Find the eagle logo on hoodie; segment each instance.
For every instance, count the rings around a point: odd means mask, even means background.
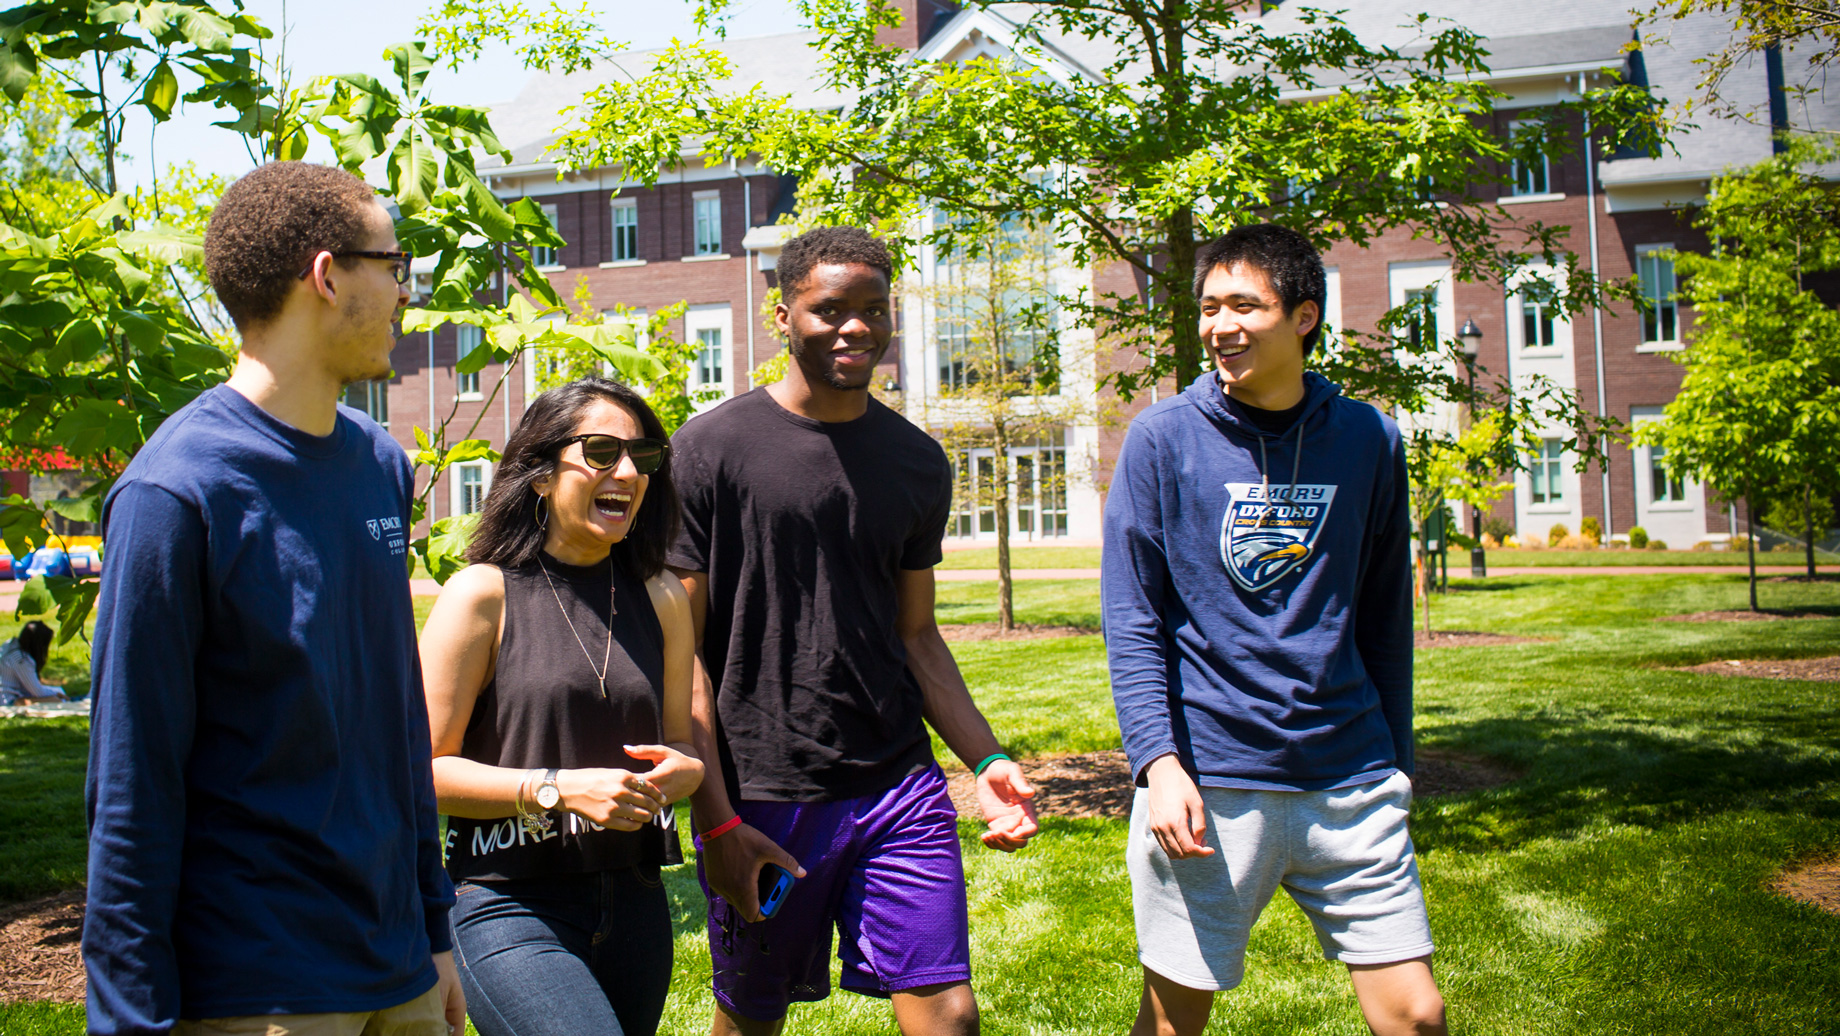
[[[1314,544],[1330,510],[1337,486],[1320,484],[1266,487],[1257,483],[1226,483],[1229,501],[1222,523],[1220,545],[1222,562],[1234,582],[1247,591],[1261,591],[1304,565],[1314,553]]]

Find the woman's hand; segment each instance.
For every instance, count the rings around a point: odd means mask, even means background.
[[[651,761],[656,765],[644,774],[645,779],[662,794],[664,803],[676,803],[686,798],[701,785],[704,773],[704,764],[695,756],[670,745],[626,745],[623,750],[632,758]]]
[[[616,768],[583,768],[558,771],[556,782],[561,796],[560,807],[611,830],[634,831],[650,821],[669,802],[647,776]]]

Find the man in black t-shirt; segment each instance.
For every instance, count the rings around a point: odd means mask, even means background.
[[[867,387],[891,339],[891,262],[886,248],[858,228],[812,230],[785,245],[778,267],[783,298],[774,315],[794,359],[784,380],[739,397],[686,424],[674,439],[673,469],[684,503],[683,530],[667,559],[690,591],[701,644],[694,710],[696,746],[711,771],[693,800],[714,964],[715,1034],[778,1033],[790,1003],[828,996],[831,926],[840,930],[843,987],[891,999],[903,1033],[975,1033],[979,1020],[970,981],[966,895],[953,806],[931,751],[926,722],[976,772],[987,846],[1013,852],[1036,832],[1030,786],[979,713],[934,622],[934,574],[951,501],[951,470],[938,442],[869,396]],[[756,879],[770,862],[800,877],[773,919],[760,919]]]

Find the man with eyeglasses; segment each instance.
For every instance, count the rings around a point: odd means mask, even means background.
[[[366,415],[336,403],[345,384],[387,376],[408,270],[389,213],[363,182],[339,170],[296,162],[265,165],[230,186],[212,214],[204,245],[208,275],[242,340],[233,375],[168,418],[127,467],[104,502],[105,558],[94,645],[88,903],[83,936],[92,1034],[224,1033],[448,1036],[463,1027],[465,1009],[450,953],[451,886],[443,870],[406,556],[413,478],[402,449]]]
[[[674,440],[673,469],[685,511],[682,531],[667,558],[690,594],[701,646],[692,727],[707,776],[693,797],[717,1001],[712,1033],[766,1036],[781,1031],[789,1005],[829,995],[831,930],[839,931],[842,987],[891,1000],[896,1022],[906,1036],[978,1032],[979,1015],[970,980],[967,897],[954,808],[925,727],[929,725],[976,776],[986,847],[1019,850],[1037,830],[1029,784],[976,706],[934,621],[934,575],[952,496],[950,465],[936,440],[869,395],[868,387],[892,337],[891,260],[885,246],[857,227],[821,227],[788,241],[777,264],[783,299],[774,316],[793,358],[784,380],[748,393],[686,423]],[[771,864],[799,877],[771,918],[762,917],[760,875]]]

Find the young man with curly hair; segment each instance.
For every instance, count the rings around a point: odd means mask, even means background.
[[[1366,1020],[1377,1035],[1444,1033],[1444,1008],[1430,969],[1432,939],[1407,821],[1413,767],[1411,602],[1406,468],[1399,430],[1380,410],[1342,397],[1336,386],[1304,366],[1321,333],[1327,279],[1316,249],[1297,231],[1268,224],[1237,228],[1199,250],[1195,278],[1203,338],[1215,365],[1183,393],[1149,408],[1131,423],[1103,514],[1102,609],[1118,720],[1137,785],[1127,850],[1144,987],[1133,1036],[1200,1036],[1217,992],[1240,984],[1252,924],[1280,885],[1310,918],[1325,955],[1346,965]]]
[[[465,1025],[447,921],[453,893],[442,864],[406,553],[413,478],[402,449],[365,414],[336,404],[345,384],[387,375],[408,267],[388,212],[362,181],[340,170],[296,162],[261,167],[231,185],[213,212],[205,239],[207,274],[242,338],[234,374],[169,417],[134,458],[104,501],[106,552],[93,655],[94,710],[88,788],[90,835],[88,903],[83,935],[90,1033],[117,1035],[247,1033],[275,1036],[447,1036]]]
[[[934,621],[934,576],[953,490],[949,465],[938,442],[869,395],[868,386],[892,336],[891,259],[885,247],[859,228],[825,226],[787,243],[777,266],[782,297],[774,319],[792,354],[786,377],[688,421],[675,437],[673,462],[684,501],[684,528],[668,559],[690,592],[701,644],[694,723],[707,777],[693,800],[714,967],[715,1034],[780,1032],[790,1003],[828,996],[831,928],[841,934],[842,986],[890,1000],[903,1034],[967,1034],[979,1028],[969,962],[968,909],[955,810],[931,749],[928,722],[977,776],[987,847],[1014,852],[1036,832],[1030,786],[973,702]],[[761,919],[756,878],[771,863],[799,876],[777,915]]]

